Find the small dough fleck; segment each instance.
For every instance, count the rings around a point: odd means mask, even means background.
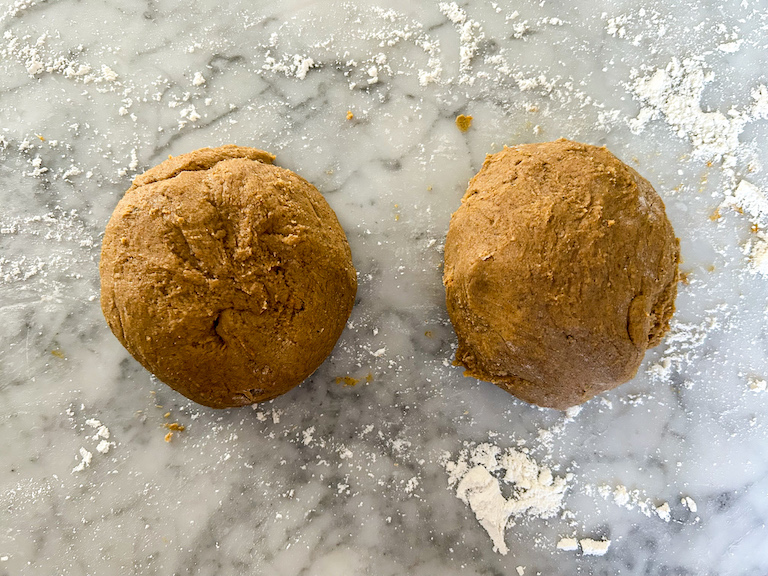
[[[461,132],[467,132],[471,126],[473,118],[472,116],[464,115],[458,115],[455,120],[456,125]]]
[[[445,244],[444,284],[448,311],[459,341],[455,363],[466,368],[465,374],[496,384],[521,399],[537,405],[565,410],[633,378],[647,349],[658,344],[668,330],[677,290],[679,246],[663,203],[648,181],[605,149],[562,139],[552,142],[511,147],[487,157],[481,170],[470,182],[459,209],[453,214]]]
[[[113,333],[140,363],[171,387],[197,403],[216,408],[239,406],[269,400],[294,388],[319,367],[332,350],[347,322],[358,286],[347,239],[333,211],[315,187],[291,171],[272,165],[273,155],[260,150],[229,145],[213,149],[207,148],[170,158],[137,178],[116,207],[105,231],[100,264],[102,310]]]

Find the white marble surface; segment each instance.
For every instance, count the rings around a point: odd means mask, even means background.
[[[0,574],[446,574],[543,574],[764,575],[768,570],[768,391],[761,390],[768,375],[768,277],[755,272],[766,218],[768,111],[754,105],[765,76],[768,1],[740,1],[586,2],[462,2],[458,6],[387,0],[349,4],[293,0],[285,2],[4,0],[0,8],[0,499]],[[348,233],[360,281],[357,305],[333,355],[303,386],[261,407],[222,411],[199,408],[152,378],[117,343],[100,315],[97,266],[102,228],[132,177],[170,155],[228,142],[264,148],[319,187]],[[681,243],[688,283],[680,286],[674,333],[647,358],[635,380],[585,405],[574,417],[528,405],[450,365],[455,340],[443,303],[440,250],[451,214],[485,154],[506,145],[562,137],[605,145],[648,177],[663,197]],[[470,508],[449,487],[444,460],[479,442],[529,449],[532,460],[570,478],[561,513],[549,520],[523,513],[506,530],[507,556],[498,553]],[[561,537],[611,539],[604,557],[556,549]],[[744,179],[753,196],[711,218]],[[643,77],[671,89],[643,101]],[[611,492],[620,486],[640,491],[622,507]],[[453,123],[457,114],[471,114],[475,122],[465,135]],[[186,426],[164,442],[169,421]],[[81,471],[81,447],[93,456]],[[351,387],[337,377],[361,380]]]

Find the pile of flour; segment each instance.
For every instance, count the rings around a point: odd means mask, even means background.
[[[492,539],[494,551],[506,555],[509,551],[503,538],[511,517],[528,517],[549,518],[555,516],[561,508],[563,499],[572,475],[568,474],[564,477],[555,477],[549,467],[538,464],[533,458],[514,448],[502,449],[494,444],[483,443],[463,449],[455,461],[449,459],[450,455],[445,455],[444,465],[449,475],[449,485],[455,488],[457,497],[470,506],[477,519]],[[512,487],[511,495],[506,497],[501,493],[504,486]]]

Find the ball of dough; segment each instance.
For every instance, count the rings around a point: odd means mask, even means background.
[[[495,384],[529,403],[565,410],[634,377],[647,348],[657,345],[668,329],[677,289],[679,246],[662,201],[647,180],[603,148],[562,140],[553,142],[516,146],[488,156],[479,172],[470,182],[459,209],[453,214],[446,240],[444,278],[448,311],[458,337],[457,364],[466,367],[466,374]]]
[[[331,352],[344,327],[353,306],[357,284],[348,241],[333,211],[316,188],[293,172],[272,165],[273,155],[256,149],[226,145],[220,148],[199,150],[167,160],[136,178],[114,211],[105,231],[100,264],[102,310],[112,331],[134,357],[161,380],[193,401],[215,408],[238,406],[271,399],[298,385],[317,368]]]

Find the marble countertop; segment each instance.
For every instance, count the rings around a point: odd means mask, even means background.
[[[764,575],[768,570],[768,227],[768,81],[765,60],[768,1],[556,2],[547,1],[361,2],[160,0],[142,3],[57,0],[5,0],[0,7],[0,474],[0,575],[39,574],[372,574],[537,574]],[[263,148],[320,188],[347,231],[359,277],[357,305],[334,352],[317,372],[294,391],[260,406],[220,411],[199,407],[157,381],[129,356],[109,331],[99,309],[98,260],[103,226],[133,177],[171,155],[228,143]],[[684,276],[671,333],[649,354],[634,380],[567,413],[532,407],[451,365],[456,340],[444,306],[441,250],[451,213],[486,154],[509,145],[563,137],[606,146],[651,181],[663,198],[682,247]],[[483,452],[509,451],[566,486],[559,511],[547,519],[532,509],[515,514],[495,542],[455,484],[457,467]],[[526,491],[488,464],[503,498],[513,501]],[[604,555],[591,555],[588,541],[569,551],[564,539],[611,541]],[[459,113],[474,117],[465,134],[454,123]]]

